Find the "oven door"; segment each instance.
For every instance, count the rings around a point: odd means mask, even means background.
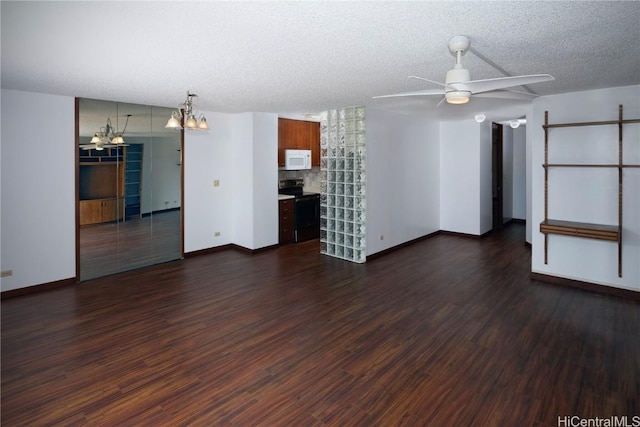
[[[315,194],[313,195],[309,195],[296,197],[295,202],[295,241],[299,242],[312,239],[319,238],[320,234],[320,194]]]

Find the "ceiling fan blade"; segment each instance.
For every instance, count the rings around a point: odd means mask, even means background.
[[[477,80],[460,83],[470,90],[474,94],[495,90],[524,85],[555,80],[554,77],[548,74],[537,74],[535,75],[518,76],[495,78],[491,79]]]
[[[444,95],[445,91],[442,89],[431,89],[427,90],[424,90],[408,92],[393,94],[387,95],[375,96],[372,98],[383,98],[398,97],[415,96],[438,95]]]
[[[451,88],[451,87],[444,83],[439,82],[432,80],[431,80],[417,76],[408,76],[408,78],[416,79],[424,81],[435,84],[441,86],[449,88]]]
[[[475,97],[495,98],[508,99],[522,100],[527,101],[531,101],[538,96],[533,94],[522,92],[511,91],[505,90],[496,90],[494,91],[484,92],[473,95]]]

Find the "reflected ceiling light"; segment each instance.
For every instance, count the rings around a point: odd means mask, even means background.
[[[520,124],[519,120],[511,120],[509,123],[510,127],[514,129],[518,128],[520,125]]]
[[[165,128],[178,129],[182,129],[182,128],[194,130],[205,130],[209,129],[206,119],[202,113],[196,120],[196,114],[194,110],[193,98],[198,96],[188,91],[187,98],[184,103],[180,104],[178,111],[174,111],[165,126]],[[182,123],[184,119],[184,125]]]
[[[483,113],[480,113],[475,115],[475,121],[479,123],[481,123],[485,121],[486,117],[487,116]]]
[[[113,126],[109,117],[107,118],[106,125],[100,128],[98,132],[95,132],[89,143],[79,145],[85,150],[95,149],[101,151],[106,147],[127,146],[126,141],[122,138],[128,124],[129,117],[131,117],[131,113],[126,116],[126,122],[122,132],[117,132]]]

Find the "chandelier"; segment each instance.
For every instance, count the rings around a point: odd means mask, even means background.
[[[187,94],[187,98],[185,102],[179,105],[178,111],[174,111],[165,126],[165,128],[180,129],[184,128],[194,130],[206,130],[210,128],[203,114],[200,114],[197,119],[194,110],[193,98],[198,96],[188,91]]]
[[[81,144],[81,147],[86,150],[95,149],[98,151],[102,151],[106,147],[127,146],[123,136],[127,126],[129,118],[132,114],[128,114],[124,128],[122,132],[118,132],[113,126],[109,117],[107,118],[106,125],[100,128],[98,132],[95,132],[91,140],[86,144]]]

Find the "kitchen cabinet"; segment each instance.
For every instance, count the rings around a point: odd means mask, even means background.
[[[292,197],[291,199],[279,200],[279,244],[290,243],[294,241],[294,200]]]
[[[280,118],[278,122],[278,166],[282,167],[285,165],[284,150],[289,149],[303,149],[312,151],[312,166],[320,166],[320,124],[315,122]]]

